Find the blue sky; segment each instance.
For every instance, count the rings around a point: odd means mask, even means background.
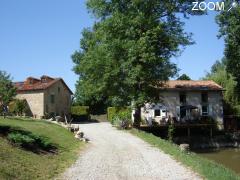
[[[74,51],[79,49],[79,43],[81,36],[81,32],[84,27],[89,27],[93,24],[94,20],[87,12],[85,5],[85,1],[81,0],[50,0],[0,0],[0,70],[4,70],[11,74],[14,81],[21,81],[30,76],[39,77],[44,74],[55,77],[62,77],[74,92],[77,77],[72,70],[73,64],[71,59],[71,55]],[[177,58],[172,58],[181,70],[179,74],[186,73],[193,79],[198,79],[204,76],[205,72],[209,70],[211,66],[217,59],[221,59],[223,55],[224,45],[223,40],[217,39],[218,27],[214,19],[216,14],[211,12],[208,16],[192,17],[188,20],[185,20],[186,23],[185,28],[187,32],[192,32],[196,44],[187,47],[181,56]]]

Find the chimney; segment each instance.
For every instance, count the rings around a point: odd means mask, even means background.
[[[44,75],[41,77],[41,82],[43,83],[47,83],[52,81],[53,79],[54,81],[54,78]]]
[[[36,78],[30,77],[28,77],[24,83],[25,84],[29,84],[27,85],[38,83],[36,82],[40,82],[40,80]]]

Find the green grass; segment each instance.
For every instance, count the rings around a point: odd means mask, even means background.
[[[50,143],[54,144],[57,148],[57,153],[55,154],[50,153],[44,154],[39,154],[24,150],[24,149],[14,146],[8,141],[6,137],[0,136],[0,179],[25,179],[23,180],[32,179],[50,179],[57,176],[73,163],[76,159],[79,153],[83,146],[83,144],[74,138],[73,134],[65,129],[57,125],[40,120],[23,119],[11,118],[4,119],[0,117],[0,126],[10,126],[13,128],[21,129],[25,131],[29,131],[34,134],[43,137],[47,138]]]
[[[164,152],[171,155],[173,157],[178,161],[189,167],[194,171],[198,173],[203,177],[207,179],[216,180],[233,180],[237,179],[239,180],[240,178],[236,173],[231,170],[228,169],[221,165],[214,162],[201,157],[194,153],[190,153],[188,154],[180,151],[179,147],[178,146],[160,138],[155,136],[152,134],[141,131],[135,129],[131,129],[130,132],[140,138],[152,145],[160,149]]]

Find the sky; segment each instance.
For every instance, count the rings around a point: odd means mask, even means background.
[[[71,89],[75,92],[75,84],[78,78],[72,70],[74,64],[72,63],[71,56],[74,52],[79,49],[79,44],[83,28],[90,27],[94,24],[94,19],[87,11],[84,0],[23,0],[0,0],[0,69],[10,73],[14,81],[24,81],[28,76],[39,77],[43,75],[48,75],[54,77],[62,77]],[[209,71],[213,63],[217,60],[223,58],[224,44],[223,40],[217,38],[218,31],[218,27],[215,21],[215,13],[211,12],[208,15],[191,17],[190,19],[184,20],[186,32],[192,32],[195,44],[187,47],[181,55],[176,58],[172,58],[172,61],[177,64],[180,69],[179,74],[185,73],[196,80],[204,76],[207,71]]]

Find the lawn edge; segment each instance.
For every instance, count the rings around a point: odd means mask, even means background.
[[[70,158],[61,165],[57,167],[59,168],[55,170],[54,173],[48,175],[50,179],[55,179],[59,177],[69,168],[77,161],[79,157],[87,147],[87,146],[84,142],[80,142],[79,145],[72,149],[71,152],[74,157]],[[60,125],[55,123],[53,123],[44,119],[37,119],[22,117],[8,117],[4,118],[0,116],[0,120],[7,120],[10,122],[12,121],[10,120],[19,121],[34,122],[38,122],[46,124],[55,127],[63,129],[66,131],[67,131],[67,129]],[[7,125],[3,123],[0,123],[1,126],[9,126],[12,128],[20,129],[21,130],[25,130],[31,132],[35,134],[32,130],[26,128],[18,125],[10,125],[12,124]],[[64,152],[62,150],[56,155],[59,155],[63,156],[63,154],[68,153],[66,152],[68,151]],[[25,151],[24,149],[17,147],[16,148],[23,150],[21,151]],[[74,136],[74,134],[72,134],[72,138],[75,139]],[[47,138],[49,137],[45,136],[43,136]],[[39,177],[40,179],[42,178],[40,177]],[[4,139],[6,139],[5,137]]]
[[[154,147],[155,147],[174,158],[174,159],[178,161],[188,168],[190,168],[192,171],[197,173],[202,177],[206,179],[212,179],[223,180],[228,179],[235,180],[240,180],[240,176],[238,175],[233,171],[215,162],[202,157],[194,153],[188,153],[182,152],[178,146],[165,140],[153,135],[153,134],[149,133],[136,129],[131,129],[133,130],[128,130],[128,132],[148,143]]]

